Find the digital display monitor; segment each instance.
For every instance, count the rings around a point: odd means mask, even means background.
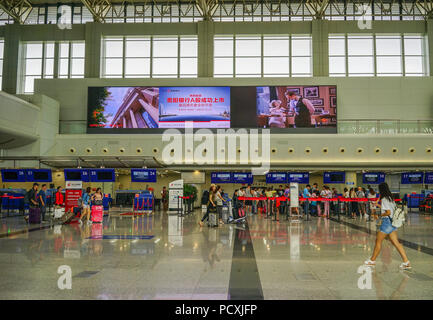
[[[2,180],[6,182],[9,181],[18,181],[18,171],[2,171]]]
[[[402,173],[401,178],[401,184],[422,184],[423,182],[423,176],[424,176],[422,172],[405,172],[407,173]]]
[[[93,182],[114,182],[115,180],[115,173],[114,169],[94,169],[90,170],[90,181]]]
[[[271,86],[257,87],[257,126],[261,128],[307,128],[336,127],[337,123],[337,115],[336,111],[337,105],[337,99],[336,86],[316,86],[312,85],[304,86],[296,85],[298,86]]]
[[[65,181],[81,181],[81,171],[65,171],[64,173],[65,177]]]
[[[345,172],[324,172],[324,174],[323,179],[325,184],[330,184],[345,183]]]
[[[298,85],[280,86],[183,86],[169,87],[145,86],[123,87],[88,87],[88,110],[87,133],[161,133],[170,128],[182,130],[189,128],[195,129],[206,128],[214,132],[219,129],[246,129],[269,128],[271,132],[282,133],[337,133],[337,89],[335,85]]]
[[[385,173],[377,172],[370,172],[366,173],[363,173],[363,184],[380,184],[384,182],[385,182]]]
[[[156,182],[156,169],[131,169],[131,181],[134,182]]]

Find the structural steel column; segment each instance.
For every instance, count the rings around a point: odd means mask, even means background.
[[[200,21],[196,24],[198,24],[197,35],[198,33],[198,77],[213,77],[213,59],[214,47],[213,43],[214,31],[214,23],[211,21]]]
[[[329,57],[328,37],[329,33],[328,28],[328,20],[312,20],[312,45],[313,67],[313,76],[316,77],[321,77],[319,76],[328,77],[329,75]]]

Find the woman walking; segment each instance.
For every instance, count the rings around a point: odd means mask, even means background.
[[[401,269],[410,269],[411,265],[406,255],[404,248],[398,240],[397,233],[397,228],[392,225],[392,217],[394,213],[396,205],[395,204],[391,193],[387,184],[382,182],[379,186],[379,194],[381,218],[382,221],[380,227],[380,231],[377,233],[375,246],[372,257],[368,260],[365,261],[365,265],[372,266],[376,266],[376,259],[379,254],[381,250],[383,240],[388,236],[390,241],[395,247],[399,253],[403,261],[400,266]]]
[[[88,186],[85,192],[82,197],[82,214],[79,221],[81,225],[86,215],[87,217],[87,224],[89,224],[91,223],[90,218],[91,214],[90,207],[90,196],[91,188],[89,187]]]

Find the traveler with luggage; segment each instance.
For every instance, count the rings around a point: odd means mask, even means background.
[[[92,208],[91,207],[92,222],[96,222],[98,223],[102,222],[103,218],[103,195],[102,191],[100,187],[98,187],[95,193],[91,196]]]
[[[81,225],[84,218],[87,217],[87,224],[89,224],[91,223],[90,219],[91,215],[90,204],[90,197],[91,188],[89,187],[88,186],[82,197],[82,212],[81,216],[79,220],[80,224]]]
[[[164,186],[161,192],[161,199],[163,206],[163,210],[166,211],[168,210],[168,205],[169,195],[167,190],[165,186]]]
[[[26,195],[29,205],[29,215],[28,222],[32,224],[36,224],[41,223],[41,222],[40,199],[38,195],[38,188],[39,184],[38,183],[34,183],[32,187],[32,189],[30,189]]]
[[[201,227],[205,224],[203,222],[207,219],[209,219],[209,215],[210,211],[216,212],[216,205],[214,201],[215,199],[215,195],[216,187],[213,183],[209,188],[208,195],[207,210],[205,214],[199,223],[199,224]]]
[[[223,224],[223,217],[222,219],[223,211],[223,205],[226,201],[222,196],[222,190],[221,186],[218,185],[216,188],[215,198],[216,206],[217,211],[219,220],[219,224]]]
[[[358,204],[358,210],[361,218],[364,217],[366,217],[366,204],[365,202],[359,201]],[[357,198],[365,198],[365,193],[362,187],[358,187],[357,193],[356,194]]]
[[[389,189],[388,184],[382,182],[379,186],[380,213],[381,219],[380,231],[377,233],[375,247],[371,258],[365,261],[365,265],[370,266],[376,266],[376,259],[379,254],[381,250],[383,240],[387,237],[389,237],[389,239],[399,253],[403,261],[400,265],[400,269],[410,269],[411,265],[406,255],[406,253],[401,243],[399,242],[397,234],[397,227],[393,226],[393,219],[397,218],[393,215],[401,209],[397,209],[392,194]]]
[[[39,198],[40,208],[42,220],[42,222],[46,222],[45,216],[46,212],[47,204],[47,199],[46,192],[47,188],[46,184],[42,184],[41,189],[38,194]]]

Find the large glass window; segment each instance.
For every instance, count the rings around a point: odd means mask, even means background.
[[[85,46],[84,42],[60,42],[59,45],[59,57],[58,78],[83,78],[84,76]]]
[[[34,90],[34,79],[46,79],[54,77],[54,50],[55,46],[54,42],[27,42],[22,45],[23,51],[22,68],[22,78],[20,91],[24,93],[32,93]]]
[[[173,77],[197,77],[197,36],[159,36],[157,37],[105,37],[103,40],[102,77],[113,78],[162,77],[166,78]]]
[[[377,35],[330,35],[329,40],[329,76],[340,76],[427,76],[426,45],[424,36],[416,35]]]
[[[258,35],[254,35],[246,36],[214,36],[214,77],[269,77],[312,76],[312,61],[311,36],[299,36],[279,35],[275,36],[267,35],[262,36]]]

